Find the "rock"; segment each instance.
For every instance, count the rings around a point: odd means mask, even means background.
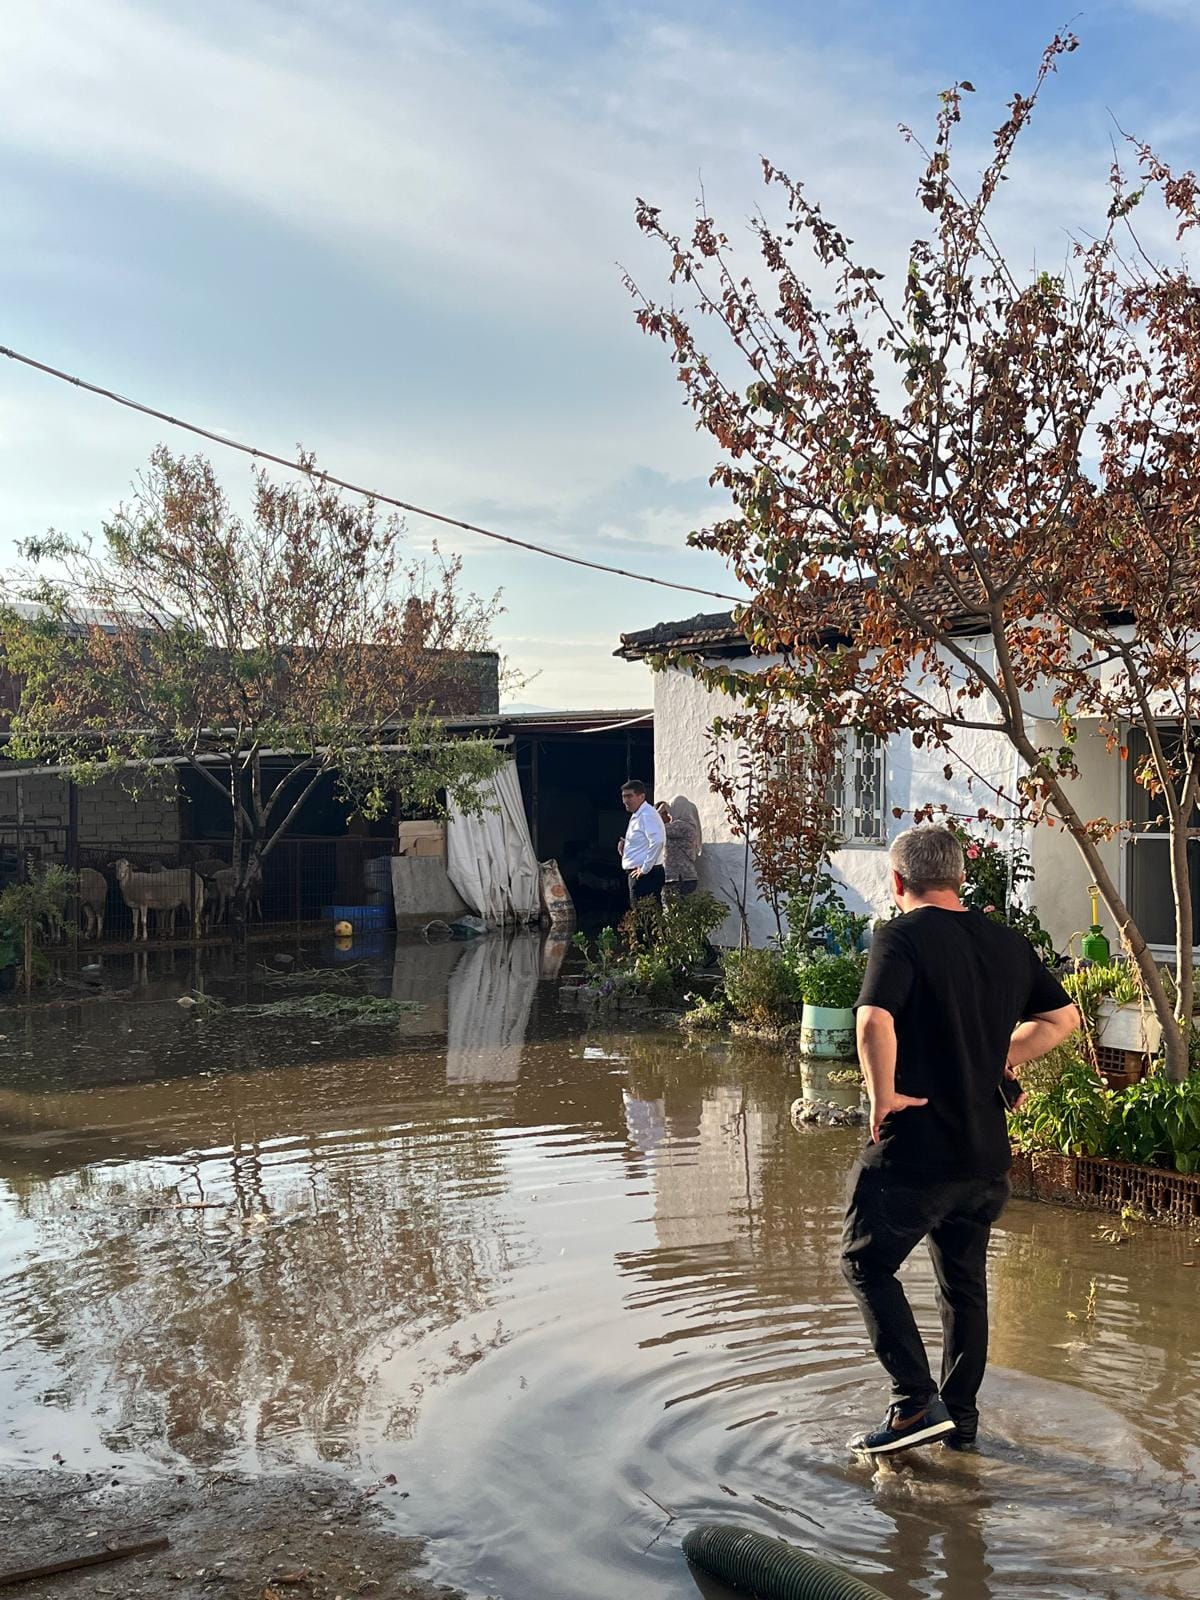
[[[866,1113],[861,1105],[852,1107],[840,1106],[834,1102],[805,1098],[795,1100],[790,1109],[791,1121],[798,1126],[860,1126],[866,1122]]]
[[[273,955],[271,959],[274,966],[285,969],[291,967],[294,963],[295,958],[292,955],[280,952]]]
[[[185,995],[178,998],[177,1003],[178,1006],[185,1009],[190,1009],[195,1007],[197,1003],[194,997]]]

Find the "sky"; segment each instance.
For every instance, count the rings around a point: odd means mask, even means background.
[[[1012,91],[1029,87],[1044,43],[1068,19],[1083,43],[1050,84],[1006,195],[1006,245],[1018,263],[1062,259],[1068,233],[1102,217],[1112,142],[1123,129],[1151,140],[1174,165],[1200,166],[1200,0],[1093,0],[1077,13],[1035,0],[687,0],[587,4],[557,0],[7,0],[0,68],[0,344],[286,456],[302,444],[331,472],[514,536],[670,581],[728,593],[732,583],[716,557],[687,548],[687,533],[728,509],[707,482],[719,450],[693,423],[662,347],[637,330],[624,270],[654,299],[670,296],[665,258],[637,233],[633,205],[641,195],[686,230],[699,192],[751,265],[745,222],[764,202],[760,156],[800,178],[872,261],[894,270],[924,218],[912,195],[919,159],[896,126],[930,127],[939,89],[963,77],[975,85],[962,147],[981,152]],[[721,600],[677,592],[442,533],[442,548],[462,552],[471,589],[504,592],[496,643],[523,684],[508,699],[539,707],[612,708],[651,704],[648,670],[612,658],[621,632],[722,607]],[[16,540],[45,531],[96,532],[158,442],[191,449],[188,438],[0,359],[0,568],[14,564]],[[248,460],[207,446],[234,497],[247,488]],[[416,552],[436,535],[428,521],[407,519]]]

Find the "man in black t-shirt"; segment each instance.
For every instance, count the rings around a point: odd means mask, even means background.
[[[986,1364],[988,1335],[986,1258],[990,1229],[1009,1197],[1011,1156],[1005,1117],[1006,1102],[1020,1094],[1015,1068],[1052,1050],[1080,1024],[1075,1006],[1023,936],[960,903],[965,864],[960,843],[947,829],[927,825],[904,832],[891,844],[891,890],[902,915],[876,931],[856,1008],[858,1049],[871,1101],[871,1136],[853,1171],[843,1239],[843,1270],[862,1310],[873,1349],[892,1380],[892,1401],[882,1427],[850,1440],[851,1449],[877,1456],[942,1439],[959,1449],[973,1446],[978,1426],[976,1399]],[[911,1309],[894,1274],[924,1238],[928,1237],[945,1335],[940,1385],[935,1384]]]

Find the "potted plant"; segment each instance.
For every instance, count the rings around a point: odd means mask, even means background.
[[[1162,1042],[1162,1026],[1145,1001],[1137,970],[1127,963],[1113,962],[1089,969],[1082,974],[1083,1008],[1090,1011],[1097,1046],[1114,1051],[1132,1052],[1150,1059],[1158,1052]]]
[[[800,970],[799,983],[803,1004],[801,1023],[800,1046],[802,1054],[828,1059],[849,1059],[855,1055],[855,1033],[853,1005],[860,988],[866,961],[865,955],[854,953],[818,955]]]

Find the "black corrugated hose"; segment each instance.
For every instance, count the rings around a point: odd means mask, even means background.
[[[692,1564],[729,1585],[765,1600],[887,1600],[877,1589],[778,1539],[726,1524],[705,1524],[692,1529],[683,1540],[683,1553]]]

